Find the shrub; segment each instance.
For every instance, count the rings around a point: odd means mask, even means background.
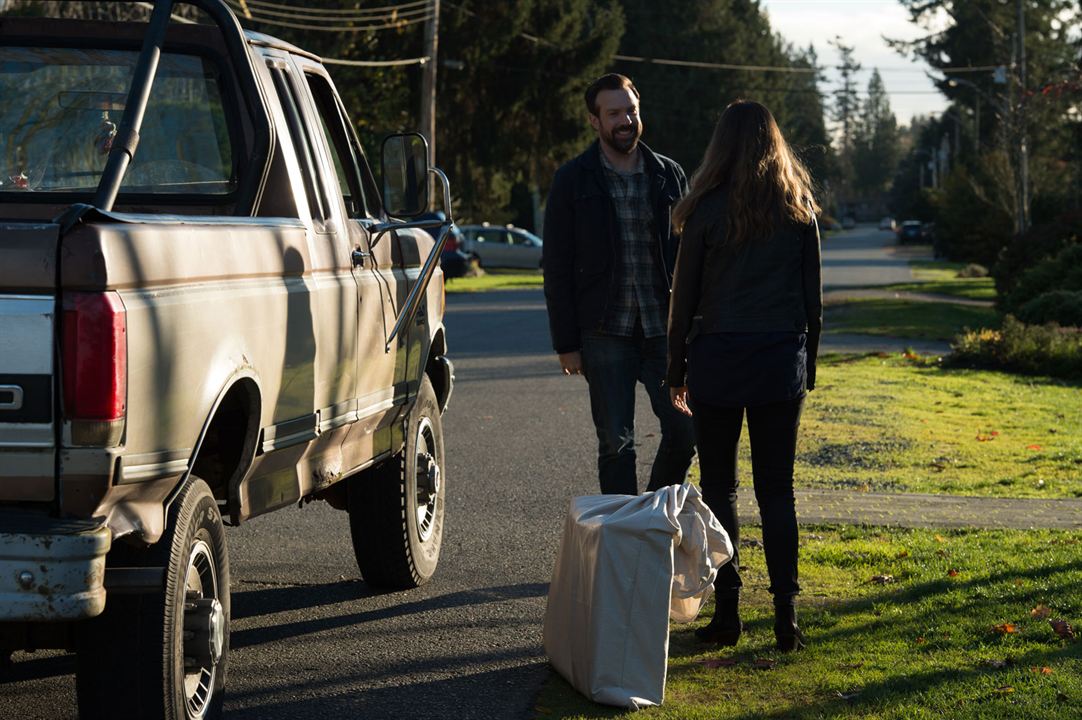
[[[983,329],[967,332],[955,338],[951,353],[944,361],[945,365],[957,367],[974,367],[1003,370],[1025,374],[1050,376],[1082,382],[1082,331],[1077,328],[1062,328],[1055,324],[1041,325],[1026,325],[1009,314],[1004,320],[1000,330]]]
[[[1067,247],[1056,254],[1041,261],[1019,276],[1014,288],[1010,293],[1000,299],[1004,312],[1018,313],[1024,305],[1044,294],[1055,290],[1082,291],[1082,244],[1075,244]]]
[[[1064,290],[1053,290],[1028,301],[1019,308],[1017,318],[1025,323],[1040,325],[1050,323],[1056,323],[1062,326],[1082,327],[1082,291]]]
[[[951,260],[989,265],[995,261],[1002,249],[1010,242],[1012,231],[1012,219],[1000,197],[1002,184],[1000,175],[1002,171],[998,156],[981,159],[973,168],[958,167],[948,175],[937,198],[935,219],[939,251]]]
[[[1012,292],[1021,275],[1044,259],[1054,256],[1071,245],[1082,244],[1082,210],[1065,212],[1054,221],[1034,226],[1022,236],[1013,238],[1000,255],[992,270],[998,295],[1003,298]],[[1055,288],[1043,288],[1047,291]]]
[[[985,266],[974,263],[970,263],[956,273],[958,278],[983,278],[988,276],[989,272]]]

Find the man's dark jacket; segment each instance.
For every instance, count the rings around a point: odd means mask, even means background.
[[[620,229],[602,165],[599,144],[596,140],[585,152],[560,168],[555,175],[546,206],[543,255],[544,285],[553,345],[558,354],[581,350],[581,331],[600,330],[608,306],[616,290],[615,274],[619,268]],[[671,288],[679,239],[671,232],[670,209],[687,191],[687,181],[681,166],[671,159],[653,152],[644,143],[639,143],[648,180],[650,203],[654,213],[651,227],[656,239],[655,256],[660,272],[664,273],[667,287]]]

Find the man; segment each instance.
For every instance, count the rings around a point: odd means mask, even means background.
[[[643,382],[661,427],[661,438],[647,490],[683,483],[695,451],[691,421],[673,408],[664,381],[666,366],[666,327],[671,284],[678,240],[670,231],[670,209],[688,189],[685,176],[679,164],[650,150],[640,139],[639,93],[628,77],[610,73],[592,83],[585,94],[589,122],[599,138],[582,154],[557,170],[548,198],[544,229],[544,285],[553,344],[565,375],[585,375],[589,388],[592,414],[599,442],[598,470],[602,494],[637,494],[634,418],[636,382]]]

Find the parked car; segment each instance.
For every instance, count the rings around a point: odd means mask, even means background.
[[[896,223],[893,217],[885,217],[880,220],[879,227],[880,230],[895,231],[896,229]]]
[[[483,267],[494,267],[536,269],[540,268],[543,244],[541,238],[523,229],[509,225],[503,226],[484,223],[480,225],[465,225],[461,227],[464,238],[461,249],[475,260]]]
[[[377,187],[361,144],[320,58],[267,35],[243,31],[225,0],[189,0],[210,22],[170,24],[171,2],[157,1],[150,23],[5,16],[0,23],[0,86],[7,88],[0,126],[1,175],[22,180],[0,186],[0,531],[0,667],[14,650],[73,649],[79,718],[220,719],[229,664],[230,575],[224,524],[238,525],[264,514],[318,500],[347,513],[352,542],[328,544],[328,553],[351,548],[369,586],[403,590],[427,582],[437,569],[444,528],[446,489],[442,416],[454,383],[446,348],[440,255],[444,234],[424,232],[440,222],[415,220],[429,209],[424,186],[431,172],[442,179],[444,207],[451,207],[445,175],[428,165],[428,149],[421,135],[393,135],[383,143],[383,188]],[[291,555],[289,534],[266,535],[266,557]]]
[[[856,226],[856,219],[850,216],[848,216],[842,219],[842,228],[847,230],[850,229],[854,229]]]
[[[898,240],[899,244],[918,243],[922,242],[924,235],[921,221],[911,220],[903,222],[897,231]]]

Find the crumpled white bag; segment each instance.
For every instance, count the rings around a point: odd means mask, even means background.
[[[596,702],[634,709],[663,703],[669,639],[669,618],[683,623],[693,620],[708,599],[719,567],[732,558],[732,544],[719,522],[703,501],[698,489],[687,482],[642,495],[595,495],[572,498],[550,587],[544,625],[544,647],[554,668],[578,690]]]

